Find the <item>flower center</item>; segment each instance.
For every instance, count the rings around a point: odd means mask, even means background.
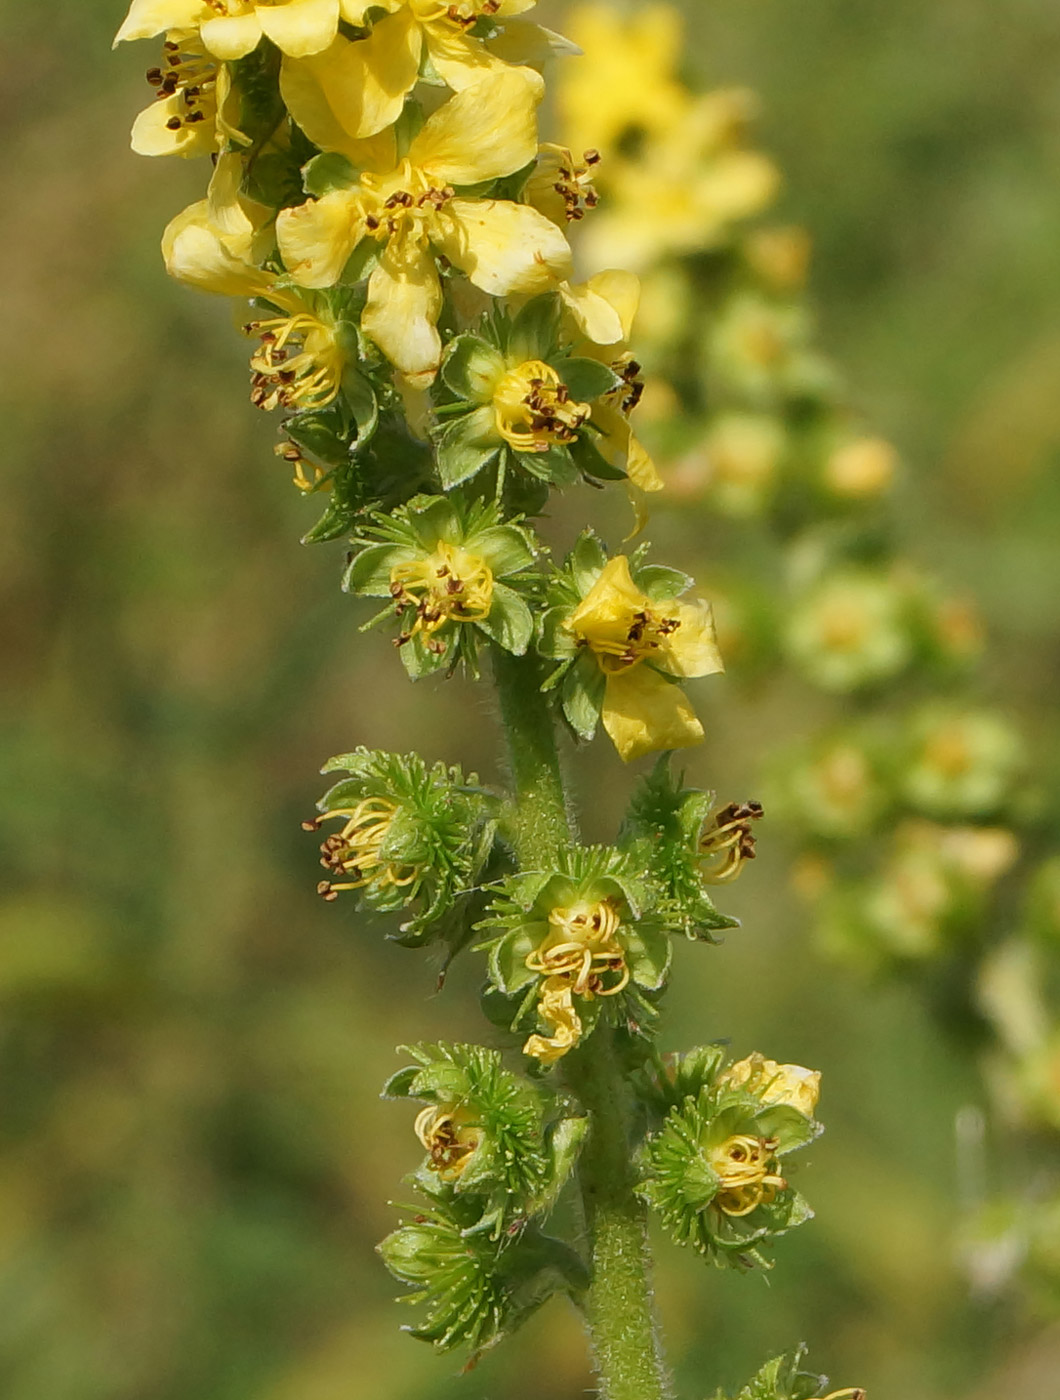
[[[302,823],[305,830],[318,830],[324,820],[332,818],[346,819],[342,830],[327,837],[321,846],[321,863],[325,868],[348,878],[339,883],[324,881],[317,886],[318,893],[328,902],[335,901],[338,892],[371,886],[374,894],[413,885],[423,873],[419,866],[384,861],[381,849],[398,808],[396,804],[381,797],[367,797],[351,808],[336,809],[313,821]]]
[[[261,345],[251,359],[252,381],[251,402],[258,407],[269,412],[279,406],[289,410],[302,410],[325,407],[337,397],[345,364],[345,356],[333,328],[306,311],[294,315],[252,322],[243,327],[246,334],[260,337]]]
[[[161,100],[178,97],[180,109],[165,122],[168,130],[175,132],[186,126],[192,126],[215,119],[217,110],[216,83],[219,64],[205,52],[196,30],[171,30],[163,45],[162,64],[147,71],[147,79]]]
[[[383,177],[366,171],[360,178],[361,202],[365,227],[369,235],[384,243],[398,233],[419,234],[426,219],[440,210],[455,194],[453,186],[434,186],[428,173],[405,160],[396,171]]]
[[[504,375],[494,389],[493,404],[497,431],[516,451],[534,453],[546,452],[554,444],[567,444],[574,440],[580,427],[590,417],[591,405],[573,401],[567,388],[553,368],[540,360],[524,362]]]
[[[437,652],[444,650],[444,644],[434,639],[434,633],[447,622],[463,623],[481,621],[488,617],[492,605],[493,573],[482,558],[442,541],[430,556],[395,566],[391,571],[391,591],[400,615],[412,609],[413,619],[397,639],[397,645],[403,645],[418,633],[426,638],[428,648]]]
[[[462,0],[457,3],[438,3],[438,0],[411,0],[411,6],[418,21],[423,24],[444,22],[464,32],[473,27],[481,17],[492,17],[500,10],[501,0]]]
[[[643,660],[660,647],[681,626],[678,618],[659,613],[647,605],[640,609],[620,608],[609,618],[595,617],[573,625],[572,629],[579,644],[588,646],[594,653],[602,669],[610,674],[624,671]]]
[[[629,980],[629,971],[625,963],[623,950],[616,936],[621,920],[614,899],[593,902],[583,901],[571,906],[554,908],[548,915],[549,931],[541,946],[526,957],[525,964],[529,969],[546,977],[570,977],[572,993],[585,996],[610,996],[622,992]],[[607,973],[618,973],[618,981],[607,987],[602,978]]]
[[[415,1119],[415,1132],[429,1155],[429,1168],[437,1174],[441,1180],[451,1182],[458,1179],[482,1141],[482,1131],[467,1109],[450,1104],[436,1107],[427,1107]]]
[[[773,1170],[776,1166],[775,1152],[777,1144],[776,1139],[766,1139],[742,1134],[732,1136],[719,1146],[706,1150],[707,1163],[720,1179],[720,1188],[714,1203],[725,1213],[732,1216],[747,1215],[761,1204],[771,1204],[778,1190],[786,1189],[787,1182]]]

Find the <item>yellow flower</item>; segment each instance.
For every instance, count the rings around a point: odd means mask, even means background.
[[[528,70],[508,69],[455,96],[430,117],[399,163],[392,132],[374,139],[368,165],[355,185],[281,212],[276,227],[282,257],[296,283],[319,289],[337,282],[351,253],[366,238],[381,244],[379,258],[370,276],[361,326],[402,373],[423,385],[434,378],[443,350],[436,325],[443,297],[435,256],[439,253],[489,295],[530,295],[546,289],[569,271],[570,251],[562,233],[535,209],[503,200],[456,197],[453,187],[497,179],[529,163],[536,151],[536,108],[543,86],[539,77]]]
[[[203,48],[197,29],[168,31],[164,45],[161,64],[147,71],[147,79],[157,91],[157,100],[141,112],[135,120],[132,132],[132,147],[137,153],[150,156],[175,154],[186,157],[211,154],[229,140],[246,145],[246,140],[233,124],[235,113],[226,111],[231,105],[232,85],[227,69]]]
[[[207,50],[221,60],[230,61],[242,58],[256,48],[264,35],[285,54],[297,57],[313,54],[327,47],[336,37],[340,15],[350,20],[361,7],[344,0],[132,0],[129,12],[116,37],[114,43],[153,36],[167,29],[198,29]]]
[[[771,1204],[775,1199],[777,1191],[786,1189],[788,1183],[778,1173],[775,1153],[777,1141],[739,1133],[705,1152],[707,1163],[719,1178],[720,1186],[713,1203],[725,1214],[736,1217],[748,1215],[761,1204]]]
[[[396,803],[381,797],[367,797],[351,808],[337,808],[312,822],[302,823],[306,830],[316,830],[323,820],[337,817],[344,821],[342,830],[327,837],[321,846],[321,865],[343,878],[340,882],[322,881],[316,890],[328,903],[337,900],[338,892],[366,888],[370,894],[377,896],[414,885],[422,876],[422,867],[394,862],[383,859],[382,848],[398,810]]]
[[[436,1173],[442,1181],[451,1182],[458,1180],[481,1143],[483,1135],[481,1127],[470,1109],[456,1104],[446,1104],[438,1106],[429,1106],[420,1112],[415,1121],[415,1132],[429,1155],[429,1169]]]
[[[793,1064],[780,1064],[755,1052],[743,1060],[733,1063],[719,1077],[717,1084],[736,1089],[745,1089],[765,1104],[787,1105],[796,1109],[807,1117],[812,1117],[819,1099],[821,1073]]]
[[[324,407],[338,395],[348,356],[341,337],[326,308],[315,304],[313,296],[281,284],[278,277],[256,265],[268,251],[269,237],[261,227],[265,211],[238,197],[234,184],[239,157],[225,156],[218,163],[209,197],[186,209],[165,228],[162,246],[167,271],[177,279],[218,295],[266,299],[278,312],[247,323],[245,333],[260,337],[262,344],[251,360],[253,375],[252,402],[266,410],[280,406],[292,410]]]
[[[697,677],[721,671],[724,667],[717,650],[710,605],[672,600],[656,604],[634,584],[626,556],[617,556],[607,563],[596,582],[565,625],[578,644],[591,650],[606,678],[602,712],[603,726],[626,762],[649,752],[689,746],[703,740],[703,729],[682,689],[665,677]]]
[[[596,996],[612,996],[623,992],[631,977],[617,933],[622,920],[614,899],[597,900],[582,900],[570,906],[553,908],[548,915],[548,933],[540,945],[526,957],[526,968],[541,975],[537,1013],[551,1031],[549,1038],[533,1033],[523,1047],[524,1053],[546,1065],[554,1063],[578,1043],[584,1027],[573,1005],[574,994],[591,1001]]]
[[[369,9],[390,11],[375,21],[367,37],[351,41],[339,34],[326,49],[301,58],[284,57],[281,74],[281,92],[294,119],[315,144],[326,150],[350,152],[351,143],[375,134],[397,120],[406,97],[418,81],[425,58],[449,87],[458,92],[509,66],[470,31],[479,18],[502,19],[529,9],[536,0],[465,0],[447,5],[434,0],[383,0],[382,4],[343,0],[344,17],[362,25]]]
[[[572,400],[557,371],[542,361],[535,360],[524,362],[507,371],[493,389],[492,401],[496,431],[518,452],[545,452],[553,444],[566,444],[574,441],[579,428],[590,417],[591,405]]]
[[[609,154],[633,134],[673,129],[688,99],[674,73],[681,45],[682,20],[676,8],[658,3],[639,8],[637,13],[624,22],[609,5],[585,4],[568,13],[566,26],[573,41],[586,53],[585,62],[569,65],[562,73],[557,96],[560,126],[576,150],[594,146]]]
[[[391,593],[400,609],[413,608],[413,622],[403,630],[397,644],[402,645],[421,633],[429,648],[434,633],[448,622],[462,623],[483,621],[489,616],[493,601],[493,572],[482,558],[443,540],[439,542],[433,554],[396,565],[391,570]]]

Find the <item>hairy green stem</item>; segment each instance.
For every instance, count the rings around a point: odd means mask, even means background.
[[[567,1080],[591,1118],[590,1132],[577,1169],[592,1273],[585,1308],[602,1400],[669,1400],[673,1393],[662,1355],[653,1306],[645,1208],[634,1193],[629,1097],[616,1054],[613,1030],[603,1025],[566,1059]],[[572,836],[552,717],[540,689],[540,666],[531,658],[520,659],[494,650],[494,667],[516,798],[514,833],[521,864],[527,869],[541,869]]]

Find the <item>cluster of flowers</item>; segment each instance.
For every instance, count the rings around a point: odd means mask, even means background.
[[[584,282],[573,281],[568,230],[596,208],[599,155],[538,143],[543,63],[572,45],[523,17],[534,0],[268,0],[134,0],[118,40],[162,37],[162,61],[147,74],[157,97],[134,123],[133,148],[145,154],[212,158],[207,196],[175,217],[162,238],[166,269],[184,283],[248,303],[252,403],[284,414],[280,453],[300,490],[326,506],[307,540],[348,539],[347,591],[384,602],[370,625],[387,625],[409,677],[477,669],[481,652],[530,658],[527,674],[575,738],[589,741],[601,724],[624,760],[698,743],[704,731],[680,683],[721,670],[710,606],[689,593],[692,580],[635,552],[612,555],[589,529],[556,565],[532,528],[554,488],[622,480],[636,502],[662,483],[630,424],[643,388],[629,342],[640,289],[634,273],[602,266]],[[587,1123],[545,1076],[603,1023],[622,1038],[648,1126],[640,1148],[639,1189],[677,1238],[722,1264],[763,1266],[769,1242],[810,1215],[780,1161],[816,1134],[817,1075],[755,1056],[724,1069],[714,1048],[665,1066],[650,1036],[676,935],[706,940],[735,922],[715,910],[706,887],[732,878],[753,854],[757,803],[721,805],[672,778],[665,758],[641,784],[614,848],[559,848],[547,868],[519,868],[511,804],[451,767],[360,749],[326,766],[339,776],[308,829],[329,825],[321,846],[326,901],[350,892],[359,908],[405,917],[394,936],[408,945],[443,944],[450,958],[476,938],[488,966],[485,1012],[521,1046],[527,1076],[505,1069],[497,1052],[470,1045],[419,1046],[387,1092],[424,1102],[414,1127],[426,1153],[406,1223],[381,1246],[388,1265],[425,1308],[418,1334],[441,1348],[489,1346],[556,1290],[582,1291],[587,1269],[577,1252],[540,1230],[575,1163]],[[767,163],[745,152],[725,175],[687,191],[697,210],[725,204],[724,217],[747,213],[774,179]],[[787,1400],[819,1393],[824,1383],[780,1358],[753,1394]],[[726,143],[732,116],[708,102],[681,111],[702,152]],[[661,199],[677,177],[659,168],[660,189],[636,199]],[[743,202],[723,199],[730,177],[744,181]],[[679,210],[665,220],[688,247]]]
[[[610,210],[586,231],[580,247],[591,270],[600,256],[635,267],[643,279],[637,350],[644,367],[643,422],[670,492],[709,511],[748,522],[760,541],[751,571],[742,552],[720,561],[713,585],[722,643],[740,678],[790,670],[822,696],[855,697],[858,713],[769,758],[764,785],[768,808],[797,850],[792,883],[812,909],[818,945],[826,954],[863,972],[964,961],[963,977],[997,1034],[986,1064],[989,1088],[1004,1120],[1034,1131],[1060,1127],[1060,1028],[1055,995],[1060,874],[1048,847],[1048,810],[1028,787],[1028,749],[1010,718],[969,695],[984,639],[976,609],[901,555],[898,525],[886,502],[901,468],[897,452],[851,408],[841,376],[819,351],[805,288],[811,246],[801,228],[746,222],[768,211],[779,184],[775,169],[747,143],[752,95],[731,89],[695,96],[677,78],[682,42],[680,13],[665,4],[621,17],[604,4],[578,6],[568,27],[591,61],[561,74],[558,106],[569,138],[591,127],[601,160],[594,182]],[[1028,1256],[1055,1280],[1058,1211],[1012,1197],[973,1227],[972,1271],[998,1285]],[[984,957],[984,939],[1000,925],[1014,931]],[[644,196],[659,176],[656,198]]]

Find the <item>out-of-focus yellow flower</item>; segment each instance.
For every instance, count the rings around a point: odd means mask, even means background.
[[[674,73],[682,42],[682,17],[674,7],[664,4],[641,5],[631,17],[622,17],[609,5],[587,4],[575,7],[567,16],[566,26],[571,38],[586,54],[585,62],[567,65],[556,86],[559,125],[574,149],[597,148],[608,155],[623,145],[623,140],[674,129],[689,99]]]
[[[743,91],[721,91],[690,99],[672,129],[646,139],[634,158],[614,157],[602,167],[601,182],[607,198],[595,218],[586,225],[580,240],[581,253],[589,267],[625,266],[637,271],[667,255],[687,253],[714,245],[728,235],[732,223],[763,210],[775,196],[780,180],[775,166],[766,156],[741,146],[734,135],[745,118],[750,98]]]
[[[821,1073],[793,1064],[782,1064],[766,1058],[758,1052],[753,1052],[750,1056],[729,1066],[719,1077],[718,1084],[729,1087],[743,1089],[759,1098],[763,1103],[786,1105],[796,1109],[807,1117],[812,1117],[819,1100]]]
[[[772,291],[789,292],[800,290],[806,282],[811,252],[811,241],[807,232],[798,226],[786,226],[752,230],[743,242],[744,257],[752,270]]]
[[[866,571],[844,570],[823,579],[795,607],[786,627],[785,642],[789,654],[811,681],[830,691],[847,691],[894,676],[907,665],[912,655],[912,640],[906,620],[907,600],[898,580]]]
[[[904,779],[907,794],[918,807],[934,816],[986,816],[1008,798],[1024,756],[1019,737],[1005,718],[987,711],[965,710],[947,706],[932,706],[915,720],[912,758]]]
[[[782,424],[774,417],[764,414],[729,412],[718,415],[711,424],[704,441],[682,466],[681,474],[687,482],[698,466],[701,488],[706,490],[712,503],[727,514],[744,517],[753,515],[760,511],[772,493],[786,445],[786,435]]]
[[[296,283],[318,289],[337,282],[352,252],[367,238],[381,245],[378,261],[370,275],[361,326],[400,371],[418,383],[429,383],[437,372],[442,346],[436,323],[443,302],[436,252],[466,274],[475,285],[492,295],[534,295],[568,276],[571,252],[562,233],[537,210],[508,201],[457,197],[453,187],[496,179],[528,164],[537,150],[535,115],[543,84],[535,72],[509,68],[457,94],[430,117],[400,163],[391,131],[373,139],[371,158],[356,184],[280,212],[276,232],[284,261]]]
[[[352,40],[338,34],[326,48],[303,57],[285,57],[281,72],[281,91],[290,112],[312,141],[325,150],[348,151],[351,142],[373,135],[397,120],[407,95],[417,83],[425,58],[453,91],[461,91],[509,65],[470,32],[479,18],[501,19],[529,10],[536,0],[465,0],[448,6],[435,0],[343,0],[343,16],[354,23],[365,24],[370,10],[390,12],[377,17],[366,37]]]
[[[243,57],[255,49],[264,35],[284,53],[297,57],[315,53],[327,47],[336,36],[340,17],[353,18],[347,0],[134,0],[114,42],[152,37],[168,29],[199,29],[205,47],[218,58],[229,62]]]
[[[594,585],[565,625],[578,644],[590,648],[607,679],[601,718],[621,757],[627,761],[649,752],[690,746],[703,740],[703,729],[682,689],[665,677],[701,677],[724,669],[716,644],[711,611],[707,603],[654,602],[633,583],[626,556],[616,556],[607,563]]]
[[[897,452],[890,443],[881,438],[859,437],[843,443],[829,454],[824,463],[822,477],[827,488],[837,496],[849,499],[867,499],[882,495],[891,485],[897,469]]]

